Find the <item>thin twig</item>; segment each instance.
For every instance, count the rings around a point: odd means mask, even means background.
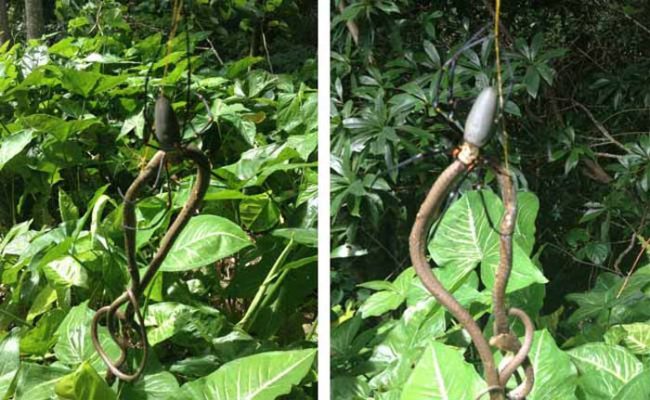
[[[595,60],[587,53],[579,47],[576,46],[575,49],[589,60],[596,66],[601,70],[606,73],[608,73],[610,72],[606,69]]]
[[[210,47],[212,52],[215,56],[222,67],[224,63],[217,50],[212,41],[208,38],[206,38],[206,40]],[[198,19],[195,21],[201,30],[204,31],[204,29],[201,24],[199,20]]]
[[[650,237],[646,240],[641,242],[641,248],[630,270],[627,275],[618,293],[617,294],[616,298],[619,298],[622,293],[628,284],[630,278],[636,269],[638,265],[641,258],[645,251],[647,251],[650,244]]]
[[[582,104],[574,100],[573,101],[574,105],[582,110],[602,134],[614,144],[629,154],[630,150],[627,148],[620,142],[612,136],[609,132],[594,116],[589,109]]]
[[[274,73],[273,67],[271,61],[270,55],[267,43],[266,36],[263,29],[261,29],[261,33],[263,45],[265,52],[265,53],[269,67],[271,73]]]

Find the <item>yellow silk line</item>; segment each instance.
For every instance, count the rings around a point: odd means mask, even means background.
[[[504,158],[505,168],[509,170],[508,145],[508,135],[505,124],[504,111],[504,104],[501,69],[500,53],[499,34],[501,0],[495,0],[496,4],[495,5],[494,31],[495,41],[495,49],[497,81],[497,87],[499,99],[500,117],[502,129],[504,136],[503,144],[504,150]]]

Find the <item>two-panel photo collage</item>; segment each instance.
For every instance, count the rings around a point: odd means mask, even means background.
[[[650,3],[646,0],[320,0],[0,0],[0,400],[650,400]]]

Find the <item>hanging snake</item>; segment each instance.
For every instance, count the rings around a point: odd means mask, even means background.
[[[534,381],[533,370],[528,358],[535,326],[523,310],[512,308],[506,311],[505,300],[505,290],[512,266],[512,236],[516,219],[516,195],[509,172],[499,164],[492,166],[498,176],[506,211],[501,225],[500,250],[500,260],[497,271],[493,293],[493,302],[495,321],[495,336],[488,342],[484,336],[481,329],[469,313],[444,287],[432,272],[426,253],[426,247],[429,230],[434,219],[438,216],[442,204],[455,184],[474,167],[479,160],[479,150],[487,141],[496,111],[496,90],[490,86],[480,93],[467,118],[464,131],[464,141],[454,161],[437,178],[421,205],[414,222],[409,238],[409,249],[412,262],[417,274],[425,287],[452,315],[467,331],[479,354],[488,386],[484,393],[490,393],[491,400],[499,400],[504,398],[506,382],[520,366],[524,366],[526,378],[522,384],[508,394],[509,399],[523,399],[532,389]],[[525,337],[523,346],[509,328],[507,316],[517,317],[525,324]],[[491,349],[491,345],[502,351],[514,353],[514,357],[501,369],[497,368]]]
[[[161,93],[156,101],[154,121],[155,132],[160,148],[132,183],[124,196],[123,219],[124,239],[127,267],[131,280],[130,287],[109,305],[99,308],[94,315],[91,327],[91,338],[95,348],[111,374],[124,381],[134,381],[141,375],[146,365],[148,353],[148,345],[144,320],[140,310],[139,299],[145,289],[151,282],[171,249],[172,245],[198,208],[209,187],[211,166],[208,157],[196,147],[181,144],[181,137],[178,121],[168,99]],[[135,210],[138,194],[147,182],[154,180],[159,175],[159,171],[169,153],[177,153],[181,159],[193,160],[197,168],[197,177],[186,203],[161,240],[159,247],[149,264],[144,276],[140,277],[136,259],[136,242],[137,224]],[[142,349],[142,355],[138,367],[130,374],[120,370],[126,359],[127,349],[134,346],[130,341],[130,327],[138,334]],[[111,360],[98,338],[98,326],[104,315],[108,330],[120,350],[120,354],[117,360]],[[121,322],[122,330],[121,335],[117,332],[116,319]],[[126,311],[118,310],[126,303]]]

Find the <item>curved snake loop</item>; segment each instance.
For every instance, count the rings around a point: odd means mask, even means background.
[[[499,393],[490,393],[493,400],[502,399],[503,391],[500,384],[498,373],[490,347],[481,330],[470,314],[442,285],[432,272],[431,268],[426,255],[426,241],[431,224],[439,212],[441,204],[447,196],[454,183],[460,176],[470,168],[478,156],[477,152],[465,151],[468,145],[466,142],[457,159],[453,161],[451,165],[446,168],[433,185],[422,204],[416,216],[409,238],[409,250],[411,259],[416,272],[426,288],[436,299],[442,305],[461,323],[470,336],[478,352],[482,362],[486,379],[489,387],[500,387]]]
[[[499,373],[500,384],[504,387],[512,375],[520,366],[524,366],[526,378],[524,382],[514,390],[508,394],[508,398],[515,399],[522,399],[531,391],[534,383],[534,371],[528,359],[528,354],[532,345],[534,330],[533,322],[524,311],[516,308],[511,308],[506,311],[506,287],[512,268],[513,252],[512,241],[516,223],[517,213],[517,198],[511,173],[502,165],[491,161],[492,168],[496,173],[505,210],[499,230],[500,236],[500,257],[494,284],[493,294],[494,335],[490,340],[490,344],[503,352],[509,352],[515,354],[511,361]],[[518,337],[509,329],[508,316],[517,317],[523,324],[525,328],[524,345],[520,343]]]
[[[95,312],[91,327],[91,336],[94,347],[112,374],[122,380],[127,381],[136,380],[144,370],[148,354],[148,345],[145,326],[138,299],[144,290],[153,279],[176,239],[198,208],[209,186],[211,165],[205,154],[197,148],[190,146],[179,146],[173,151],[178,151],[183,158],[192,160],[197,166],[197,178],[186,203],[162,239],[158,249],[149,264],[144,276],[140,277],[136,259],[136,237],[137,229],[124,229],[124,238],[128,272],[131,278],[130,287],[109,305],[102,307]],[[136,221],[135,208],[138,194],[147,182],[156,177],[160,164],[165,162],[166,152],[161,150],[155,154],[131,185],[124,196],[123,225],[137,228]],[[131,346],[128,339],[128,326],[136,325],[135,330],[138,334],[143,352],[138,368],[131,374],[125,373],[120,369],[126,360],[127,349]],[[100,342],[98,332],[99,323],[104,315],[111,338],[119,346],[120,354],[117,360],[111,360]],[[116,330],[118,319],[122,326],[121,337]],[[126,309],[123,313],[119,308],[126,304]],[[133,313],[136,317],[134,322]]]
[[[417,273],[426,288],[463,326],[470,336],[480,356],[488,388],[478,395],[477,400],[488,393],[492,400],[504,399],[506,383],[520,366],[524,367],[525,381],[506,395],[510,399],[523,399],[532,389],[534,382],[534,372],[528,356],[533,340],[534,326],[531,320],[525,312],[516,308],[511,308],[506,311],[505,298],[505,291],[512,267],[512,239],[515,228],[517,211],[516,206],[516,195],[511,176],[507,169],[495,162],[488,163],[497,174],[506,211],[502,219],[500,230],[500,259],[493,290],[494,324],[495,336],[488,342],[484,336],[481,329],[471,315],[442,285],[432,272],[426,257],[426,241],[432,222],[439,213],[441,204],[459,177],[468,171],[479,160],[478,149],[465,142],[458,156],[442,173],[435,182],[420,207],[409,238],[409,248],[412,262]],[[501,371],[496,367],[490,345],[516,354]],[[509,328],[508,316],[513,316],[521,320],[525,328],[525,336],[523,346]]]

